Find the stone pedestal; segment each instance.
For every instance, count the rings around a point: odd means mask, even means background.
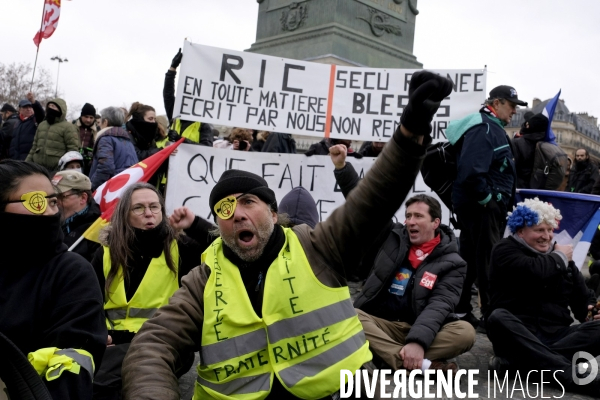
[[[330,64],[387,68],[423,68],[412,53],[417,9],[415,0],[258,0],[259,10],[256,41],[247,51],[294,59],[320,62]]]

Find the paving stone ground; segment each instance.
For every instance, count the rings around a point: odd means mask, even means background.
[[[543,394],[540,390],[539,380],[532,381],[527,384],[526,375],[520,374],[521,380],[509,379],[508,383],[501,391],[497,385],[495,394],[493,383],[488,380],[488,362],[493,353],[492,346],[486,334],[477,331],[476,343],[470,351],[461,355],[455,360],[461,369],[475,369],[480,371],[477,377],[478,383],[474,390],[479,399],[528,399],[535,398],[540,399],[544,398],[572,400],[592,400],[594,397],[562,391],[561,387],[554,387],[547,384],[543,385]],[[183,400],[188,400],[192,398],[196,372],[195,366],[189,372],[180,379],[180,387]],[[473,297],[474,314],[479,318],[480,314],[476,296]],[[350,283],[351,294],[355,297],[359,290],[359,285]],[[462,378],[461,383],[461,391],[466,392],[468,388],[466,378]],[[432,397],[436,399],[453,399],[456,397]],[[197,353],[195,365],[200,361]],[[551,374],[545,381],[552,380]],[[392,393],[393,388],[387,390]],[[413,399],[411,396],[406,399]]]

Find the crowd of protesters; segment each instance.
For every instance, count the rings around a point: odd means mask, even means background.
[[[0,137],[0,219],[12,230],[3,230],[0,244],[6,252],[17,251],[23,255],[18,268],[0,267],[0,323],[0,333],[17,347],[39,374],[53,399],[180,398],[176,379],[191,368],[194,352],[201,352],[195,398],[253,394],[260,398],[332,398],[340,388],[339,369],[378,368],[458,371],[453,358],[471,349],[476,339],[475,329],[488,334],[495,350],[489,368],[502,372],[521,368],[563,370],[577,350],[600,354],[600,316],[592,314],[600,288],[600,267],[593,265],[588,283],[573,262],[573,247],[553,243],[553,232],[562,217],[559,210],[536,199],[515,205],[515,189],[532,187],[540,179],[537,155],[550,121],[542,114],[528,116],[517,138],[509,139],[504,129],[523,102],[511,86],[494,87],[481,110],[449,125],[447,135],[457,152],[457,174],[451,197],[461,231],[459,239],[441,220],[441,207],[436,198],[422,194],[407,199],[431,140],[431,119],[453,85],[446,79],[427,72],[414,74],[400,126],[389,143],[366,142],[356,151],[349,140],[326,138],[312,145],[304,155],[330,155],[337,183],[348,201],[321,224],[310,192],[296,187],[278,203],[265,179],[245,171],[226,170],[209,195],[214,223],[193,214],[186,206],[167,216],[165,207],[166,164],[148,182],[131,185],[124,193],[98,243],[81,237],[101,214],[92,192],[116,175],[182,138],[186,143],[246,152],[297,153],[292,135],[233,127],[223,138],[211,124],[173,117],[175,78],[183,54],[177,52],[165,77],[163,94],[166,116],[157,116],[155,108],[135,101],[128,110],[109,106],[99,111],[87,102],[75,122],[66,121],[67,103],[59,97],[42,106],[31,92],[15,106],[3,104]],[[572,159],[565,156],[562,173],[544,177],[544,188],[576,193],[600,194],[600,175],[586,149],[578,149]],[[346,158],[378,157],[371,171],[362,181]],[[322,344],[304,352],[292,344],[314,331],[322,332]],[[348,277],[362,281],[362,291],[352,304],[347,286]],[[557,378],[569,390],[579,390],[568,370]],[[403,203],[406,207],[405,222],[395,224],[391,218]],[[475,284],[482,315],[476,319],[471,304]],[[600,397],[599,378],[585,388]],[[286,340],[287,350],[277,353],[277,340]],[[272,282],[281,278],[293,297]],[[293,356],[312,363],[308,373]],[[325,348],[345,353],[323,358]],[[573,329],[570,311],[582,324]],[[273,352],[263,364],[262,351]],[[520,273],[529,284],[515,282]],[[19,308],[22,317],[16,318],[11,310]],[[511,235],[502,239],[508,222]],[[36,251],[27,248],[35,239]]]

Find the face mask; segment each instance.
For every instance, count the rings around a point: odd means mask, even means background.
[[[76,171],[82,173],[83,173],[82,168],[75,168],[70,170]]]
[[[48,107],[46,114],[46,118],[47,122],[51,125],[55,123],[56,119],[60,117],[61,113],[62,112],[49,108]]]

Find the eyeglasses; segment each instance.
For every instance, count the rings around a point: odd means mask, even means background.
[[[146,206],[139,204],[135,205],[131,210],[134,214],[140,216],[144,214],[147,207],[151,212],[153,214],[157,214],[161,212],[162,208],[163,207],[159,204],[157,203],[153,203],[148,206]]]
[[[78,192],[71,192],[73,193],[64,194],[62,193],[57,195],[57,197],[59,201],[62,201],[66,198],[75,195],[80,195],[80,193]]]

